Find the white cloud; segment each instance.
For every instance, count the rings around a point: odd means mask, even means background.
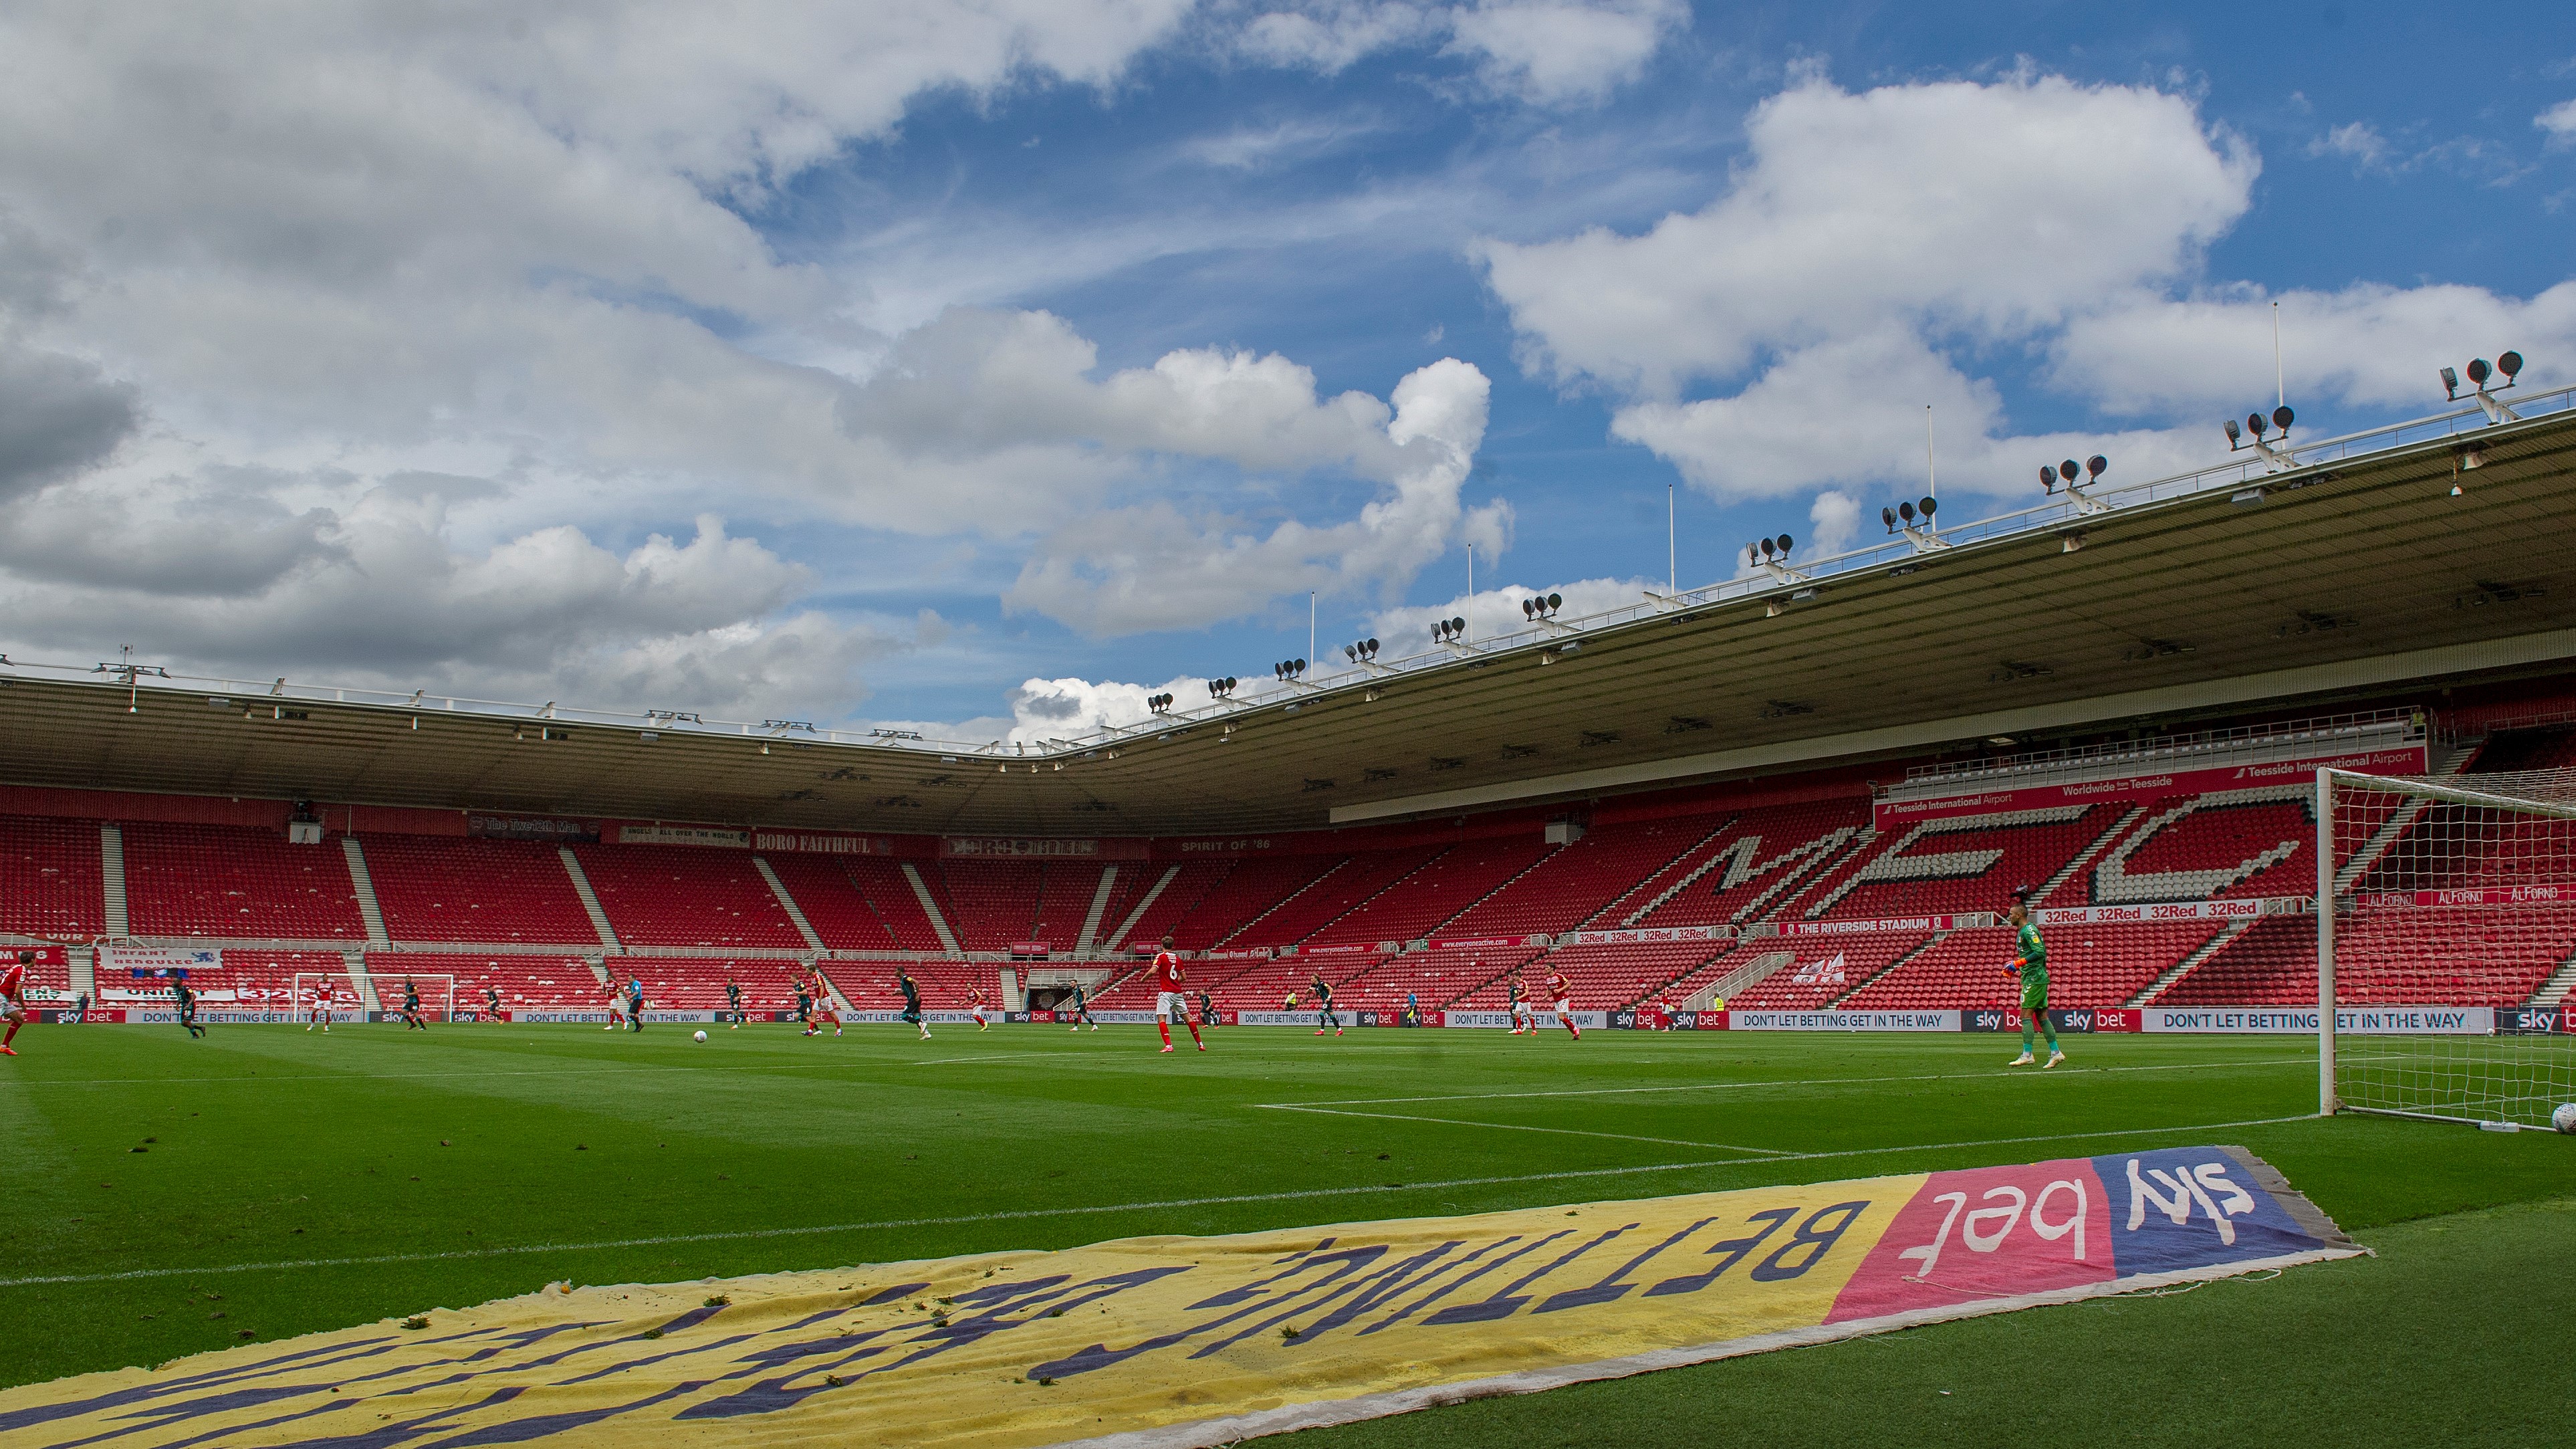
[[[1463,617],[1468,623],[1467,638],[1478,641],[1526,631],[1533,627],[1520,605],[1541,594],[1556,594],[1563,600],[1558,616],[1569,620],[1645,604],[1648,591],[1660,594],[1666,586],[1663,580],[1588,578],[1536,588],[1514,584],[1425,605],[1408,605],[1381,610],[1371,619],[1371,636],[1381,640],[1381,658],[1390,659],[1424,653],[1435,647],[1431,628],[1438,621]],[[1324,664],[1335,671],[1342,666],[1328,659]]]
[[[2139,481],[2209,461],[2218,446],[2214,417],[2272,395],[2271,296],[2200,280],[2207,247],[2246,214],[2258,162],[2240,138],[2202,121],[2184,96],[2022,74],[1998,82],[1900,85],[1854,94],[1812,78],[1760,104],[1747,121],[1747,154],[1714,202],[1631,236],[1596,228],[1555,242],[1484,245],[1491,283],[1522,334],[1524,366],[1565,384],[1599,386],[1618,397],[1611,433],[1668,459],[1693,485],[1722,500],[1825,493],[1812,520],[1828,538],[1844,530],[1841,497],[1865,506],[1879,490],[1917,488],[1925,477],[1925,405],[1931,405],[1942,491],[2023,494],[2040,462],[2105,452],[2117,481]],[[2469,287],[2364,285],[2279,296],[2294,403],[2425,406],[2434,368],[2514,345],[2532,357],[2535,382],[2559,375],[2543,359],[2576,355],[2576,282],[2523,301]],[[2182,427],[2019,433],[1986,369],[2010,365],[2031,358],[2042,381],[2118,416],[2210,412]],[[2386,141],[2362,124],[2331,131],[2320,151],[2388,165]]]
[[[1177,709],[1201,708],[1212,701],[1202,679],[1172,679],[1158,686],[1117,682],[1095,682],[1073,677],[1049,679],[1031,677],[1009,693],[1012,715],[1003,738],[1009,743],[1035,746],[1058,740],[1072,740],[1103,728],[1136,726],[1154,717],[1147,700],[1154,694],[1171,692]]]
[[[920,93],[1115,82],[1135,54],[1175,33],[1188,0],[991,0],[721,15],[675,4],[512,11],[214,4],[163,17],[39,3],[0,15],[0,507],[0,593],[21,642],[131,634],[177,656],[557,693],[546,677],[691,691],[703,703],[776,694],[792,657],[840,674],[923,635],[902,621],[835,625],[800,606],[815,580],[762,543],[702,522],[697,539],[614,552],[594,541],[654,519],[708,512],[854,524],[881,534],[1047,540],[1011,602],[1108,631],[1259,607],[1261,587],[1389,588],[1463,537],[1503,545],[1509,510],[1458,500],[1483,424],[1484,377],[1458,363],[1420,373],[1392,399],[1318,393],[1312,371],[1275,354],[1195,347],[1104,374],[1091,341],[1050,314],[931,306],[890,336],[861,320],[897,316],[864,272],[780,258],[748,220],[802,170],[894,128]],[[1356,518],[1276,525],[1255,539],[1157,498],[1210,472],[1299,477],[1320,468],[1384,486]],[[1177,606],[1141,602],[1157,560],[1121,561],[1118,519],[1160,519],[1166,560],[1219,546],[1240,556]],[[1334,143],[1336,136],[1290,124],[1201,158],[1246,167]],[[1377,48],[1397,32],[1353,11],[1348,43]],[[803,691],[854,701],[864,685],[807,681]],[[1408,43],[1447,44],[1443,9]]]
[[[1689,25],[1689,10],[1682,0],[1480,0],[1449,6],[1370,0],[1312,0],[1262,13],[1243,29],[1237,44],[1246,55],[1273,64],[1336,72],[1378,52],[1433,43],[1469,62],[1485,90],[1535,104],[1561,105],[1597,102],[1618,86],[1635,79],[1665,39]]]
[[[1855,94],[1812,80],[1762,102],[1747,120],[1748,155],[1718,201],[1632,237],[1597,229],[1558,242],[1483,247],[1492,283],[1529,343],[1531,364],[1565,381],[1586,375],[1652,395],[1669,395],[1691,377],[1734,377],[1766,351],[1868,332],[1894,320],[1986,338],[2016,338],[2091,305],[2105,293],[2189,273],[2204,246],[2245,211],[2256,162],[2239,141],[2203,126],[2186,99],[2149,90],[2033,78],[1989,84],[1949,83],[1896,86]]]
[[[2576,281],[2569,280],[2524,300],[2454,283],[2400,287],[2363,283],[2333,292],[2297,290],[2271,295],[2248,288],[2219,289],[2177,300],[2140,296],[2074,321],[2056,344],[2055,370],[2061,385],[2086,393],[2115,414],[2192,409],[2216,418],[2273,395],[2272,302],[2279,302],[2288,388],[2293,402],[2331,399],[2378,407],[2430,409],[2442,402],[2436,371],[2511,348],[2531,358],[2526,384],[2554,385],[2576,379]]]
[[[2576,143],[2576,99],[2571,99],[2542,112],[2534,118],[2534,125],[2548,134],[2548,145],[2554,148]]]
[[[2360,171],[2386,167],[2390,151],[2388,143],[2375,127],[2365,121],[2355,121],[2331,129],[2308,146],[2310,156],[2340,156],[2351,160]]]
[[[1453,10],[1451,51],[1475,57],[1483,79],[1494,90],[1546,105],[1596,101],[1618,86],[1633,80],[1670,34],[1688,27],[1691,15],[1682,0],[1599,0],[1589,4],[1568,0],[1485,0]]]
[[[1858,532],[1863,508],[1859,500],[1839,490],[1828,489],[1818,494],[1812,502],[1809,511],[1810,533],[1806,543],[1810,556],[1830,556],[1850,547]]]
[[[1200,627],[1251,612],[1278,595],[1312,589],[1329,595],[1400,590],[1425,566],[1459,544],[1473,542],[1491,558],[1507,545],[1512,513],[1504,502],[1468,509],[1461,496],[1486,426],[1489,382],[1473,365],[1447,358],[1407,375],[1392,392],[1392,417],[1370,399],[1373,417],[1346,393],[1338,419],[1378,423],[1374,432],[1344,438],[1359,472],[1387,486],[1353,518],[1328,525],[1287,520],[1258,535],[1231,515],[1192,516],[1163,501],[1085,513],[1046,535],[1004,599],[1008,607],[1050,615],[1089,634]],[[1247,421],[1267,446],[1306,437],[1311,415],[1285,409],[1224,422],[1227,430]],[[1176,371],[1189,380],[1176,395],[1193,397],[1208,378],[1232,378],[1238,369],[1199,359]],[[1162,414],[1162,381],[1138,385],[1145,417]],[[1220,415],[1191,406],[1179,414],[1215,426]]]

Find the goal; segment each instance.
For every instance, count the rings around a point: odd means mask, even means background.
[[[2500,1128],[2547,1127],[2556,1107],[2576,1100],[2576,1037],[2569,1036],[2563,1002],[2576,978],[2576,769],[2433,778],[2372,776],[2325,769],[2316,779],[2315,1001],[2319,1044],[2320,1110],[2401,1115]]]
[[[364,1021],[367,997],[357,977],[345,972],[298,972],[292,976],[289,1001],[291,1011],[299,1020],[308,1015],[325,985],[331,992],[334,1021]],[[403,983],[407,980],[417,986],[425,1019],[442,1022],[455,1020],[455,976],[447,974],[389,974],[371,977],[385,1019],[396,1019],[401,1011]]]

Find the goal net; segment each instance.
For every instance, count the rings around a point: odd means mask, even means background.
[[[289,998],[291,1011],[299,1017],[308,1017],[317,1004],[329,1007],[333,1020],[364,1020],[369,1004],[359,979],[348,973],[297,972],[292,978]],[[405,974],[372,974],[370,978],[384,1019],[397,1020],[404,1009],[406,982],[416,989],[424,1021],[455,1021],[455,978],[452,974]]]
[[[2319,771],[2315,999],[2319,1020],[2321,1109],[2394,1114],[2497,1126],[2546,1127],[2558,1105],[2576,1101],[2576,1037],[2569,1036],[2562,1001],[2576,980],[2576,769],[2444,777],[2383,777]]]
[[[366,1005],[355,979],[346,973],[298,972],[291,977],[286,1004],[288,1011],[298,1020],[308,1020],[317,1007],[327,1009],[333,1021],[363,1021]]]

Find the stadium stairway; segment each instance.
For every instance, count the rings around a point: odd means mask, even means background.
[[[926,882],[915,865],[908,860],[899,862],[900,871],[945,951],[955,956],[963,956],[964,952]]]
[[[2145,1007],[2188,973],[2229,945],[2251,928],[2257,918],[2243,918],[2231,921],[2215,936],[2171,965],[2143,990],[2122,1005],[2128,1007]]]
[[[762,855],[754,854],[752,861],[757,871],[766,883],[792,924],[802,937],[809,949],[819,954],[828,948],[776,871]]]
[[[2083,871],[2144,815],[2149,807],[2143,802],[2137,802],[2122,812],[2112,825],[2033,891],[2028,903],[2035,909],[2041,907],[2056,890]]]
[[[621,949],[621,944],[580,862],[569,846],[557,846],[559,857],[572,883],[576,895],[591,923],[600,944],[611,951]]]
[[[121,938],[131,935],[130,917],[122,831],[116,825],[104,824],[100,827],[100,837],[105,935]]]
[[[1941,945],[1952,933],[1948,931],[1936,931],[1914,947],[1899,954],[1884,966],[1833,999],[1829,1006],[1838,1008],[1872,986]]]
[[[1739,852],[1731,845],[1725,849],[1716,850],[1643,905],[1620,917],[1618,923],[1620,928],[1634,927],[1688,889],[1716,867],[1735,858]],[[1704,849],[1729,832],[1744,817],[1732,816],[1683,854],[1679,859]]]
[[[1880,841],[1874,827],[1861,826],[1850,836],[1838,839],[1839,831],[1813,840],[1799,848],[1807,852],[1805,858],[1790,863],[1777,879],[1734,910],[1727,921],[1736,926],[1775,920],[1788,911],[1812,887],[1831,880],[1866,857]],[[1753,861],[1758,840],[1750,837],[1721,855],[1739,863],[1736,869],[1758,870],[1763,863]]]
[[[392,944],[373,884],[371,872],[359,841],[353,834],[340,837],[344,859],[350,875],[353,893],[363,924],[368,945],[381,950]]]
[[[2572,991],[2576,991],[2576,953],[2571,953],[2552,973],[2525,1005],[2533,1007],[2555,1007],[2561,1005]]]
[[[1093,950],[1098,939],[1101,921],[1107,910],[1119,875],[1119,868],[1114,862],[1103,866],[1075,944],[1075,955],[1088,955]]]
[[[1156,880],[1139,898],[1105,942],[1101,943],[1103,949],[1114,952],[1120,949],[1126,940],[1164,892],[1181,873],[1182,867],[1176,864],[1165,868]]]
[[[1346,855],[1324,871],[1219,937],[1213,945],[1221,948],[1326,884],[1351,869],[1356,857]]]

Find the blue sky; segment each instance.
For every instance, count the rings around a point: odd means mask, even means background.
[[[539,698],[1045,735],[1135,714],[1148,690],[1304,653],[1310,587],[1325,647],[1374,632],[1409,650],[1427,618],[1465,607],[1465,545],[1478,540],[1479,620],[1517,614],[1506,585],[1558,588],[1598,608],[1663,574],[1665,489],[1677,487],[1682,585],[1726,577],[1755,533],[1865,539],[1878,505],[1918,492],[1921,407],[1937,401],[1947,517],[2010,507],[2037,461],[2099,446],[2130,479],[2216,459],[2219,417],[2268,400],[2270,301],[2284,301],[2290,398],[2314,436],[2432,410],[2435,364],[2521,347],[2539,384],[2576,378],[2576,20],[2543,6],[2481,19],[2415,7],[1701,6],[1653,0],[833,7],[738,22],[680,7],[568,8],[549,21],[338,7],[328,25],[269,6],[129,31],[33,6],[3,21],[0,171],[0,402],[28,421],[0,442],[0,649],[83,661],[125,643],[184,667]]]

